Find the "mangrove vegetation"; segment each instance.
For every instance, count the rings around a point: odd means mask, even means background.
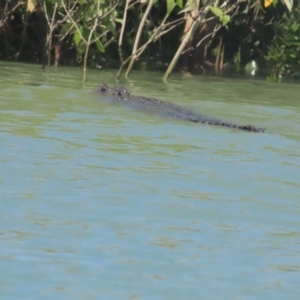
[[[297,74],[300,61],[300,4],[291,0],[7,0],[0,2],[0,59],[4,60],[37,63],[44,67],[64,65],[83,66],[83,79],[85,79],[87,68],[116,68],[117,77],[124,76],[128,77],[134,68],[141,70],[160,70],[165,80],[174,72],[201,74],[211,71],[218,73],[228,70],[235,72],[243,72],[248,68],[267,68],[269,78],[276,79],[285,74]]]

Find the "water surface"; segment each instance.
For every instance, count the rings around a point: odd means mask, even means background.
[[[40,66],[0,63],[0,244],[0,287],[1,299],[284,299],[298,299],[300,278],[300,168],[299,86],[290,84],[272,84],[251,79],[236,80],[198,77],[185,79],[175,74],[166,85],[160,82],[161,74],[134,73],[129,80],[120,82],[134,93],[157,97],[215,117],[241,124],[251,124],[268,128],[266,133],[258,134],[176,120],[138,111],[95,98],[89,93],[102,81],[114,85],[115,72],[109,71],[90,71],[87,83],[82,84],[80,70],[75,68],[63,68],[41,71]]]

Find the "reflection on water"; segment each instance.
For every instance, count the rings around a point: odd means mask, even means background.
[[[44,73],[35,66],[12,65],[3,65],[4,72],[0,77],[0,171],[0,237],[1,241],[0,260],[0,287],[2,299],[48,299],[97,299],[101,298],[138,299],[297,299],[300,266],[299,145],[299,117],[298,86],[289,85],[289,90],[262,82],[219,80],[194,78],[183,81],[176,77],[168,84],[164,85],[151,75],[144,78],[139,74],[125,85],[138,94],[145,94],[171,101],[210,115],[242,123],[250,123],[268,128],[267,134],[256,134],[166,119],[97,100],[88,93],[101,81],[113,81],[114,73],[90,72],[90,82],[80,87],[76,68],[71,72],[61,69]],[[15,69],[21,72],[8,72]]]

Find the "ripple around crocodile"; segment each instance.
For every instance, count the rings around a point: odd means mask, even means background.
[[[148,97],[131,95],[123,86],[115,86],[114,88],[110,88],[104,83],[100,84],[95,92],[109,97],[117,100],[122,101],[129,103],[133,106],[139,108],[154,109],[158,109],[161,114],[172,117],[181,119],[192,122],[206,124],[222,126],[231,128],[235,128],[241,130],[255,132],[264,132],[265,129],[250,125],[238,125],[228,122],[206,116],[199,113],[195,113],[190,110],[181,107],[174,104],[157,99]]]

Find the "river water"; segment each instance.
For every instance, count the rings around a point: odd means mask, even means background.
[[[98,99],[89,93],[102,81],[114,85],[115,71],[89,71],[87,83],[81,83],[81,70],[76,68],[62,68],[45,71],[34,65],[0,63],[0,299],[222,299],[300,299],[300,119],[299,84],[274,84],[252,79],[233,79],[206,77],[182,78],[175,74],[166,85],[160,81],[161,74],[135,72],[129,79],[120,82],[134,93],[163,99],[209,115],[240,124],[252,124],[267,128],[266,133],[256,134],[216,126],[202,125],[158,116]]]

